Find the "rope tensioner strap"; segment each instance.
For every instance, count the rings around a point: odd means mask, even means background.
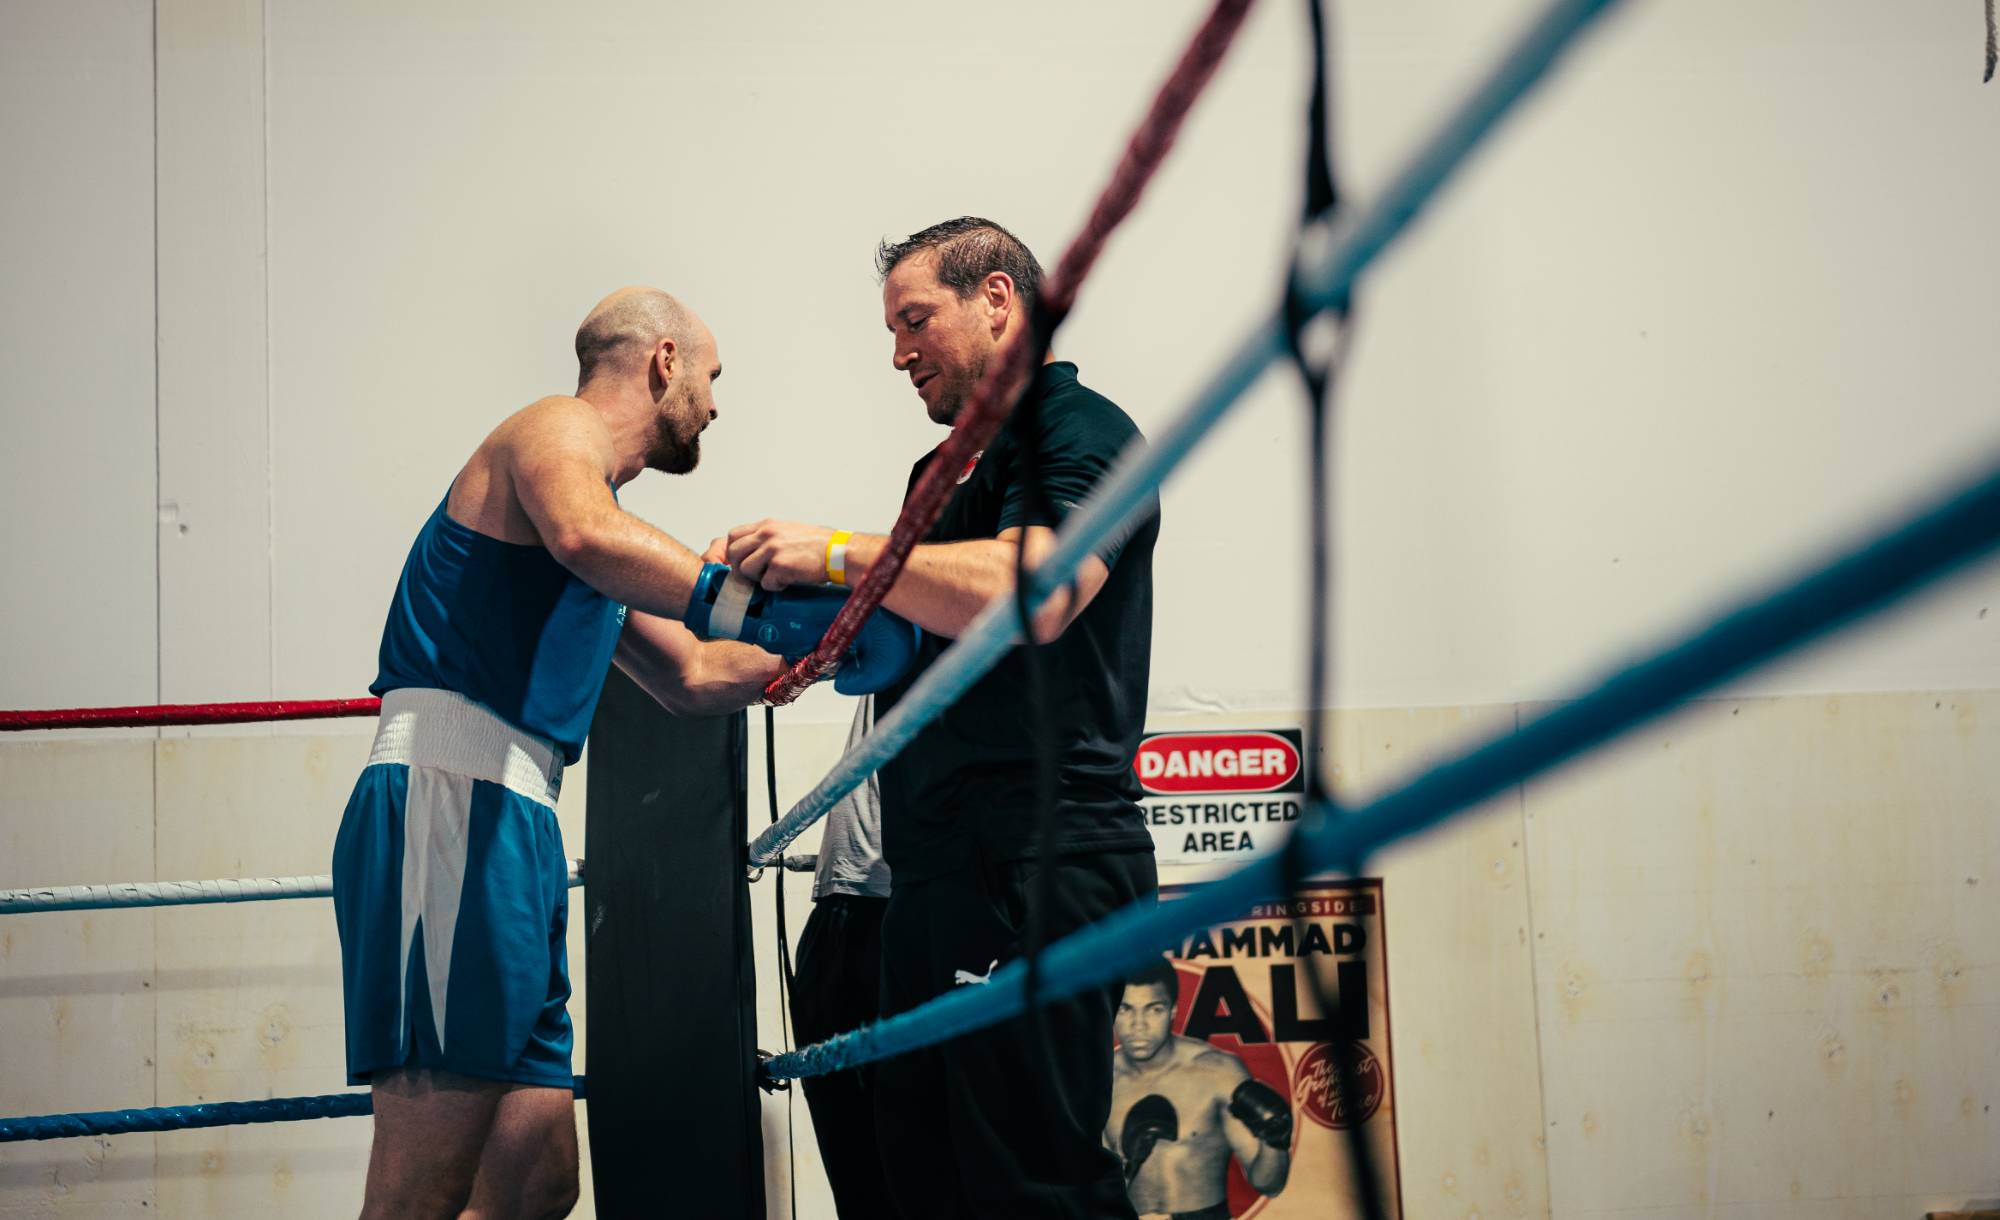
[[[0,914],[189,905],[327,897],[332,895],[331,875],[304,876],[36,887],[0,891]],[[573,889],[583,884],[584,860],[571,859],[568,866],[568,886]]]
[[[766,687],[765,699],[772,704],[787,704],[830,671],[847,650],[868,615],[879,606],[916,543],[931,529],[955,488],[955,480],[972,456],[985,448],[1004,423],[1055,327],[1061,323],[1112,231],[1128,216],[1172,145],[1185,118],[1215,72],[1246,17],[1252,0],[1218,0],[1164,83],[1084,225],[1044,284],[1042,313],[1047,329],[1017,331],[982,378],[951,434],[937,450],[907,498],[884,549],[836,617],[818,648]]]
[[[189,726],[372,716],[379,714],[380,700],[373,697],[331,700],[293,700],[225,703],[141,705],[116,707],[0,711],[0,732],[76,728]]]

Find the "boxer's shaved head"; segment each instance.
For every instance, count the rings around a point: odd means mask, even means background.
[[[595,376],[645,361],[662,339],[671,339],[684,359],[691,360],[712,341],[704,324],[672,295],[654,288],[639,286],[618,289],[596,305],[581,324],[574,339],[579,368],[579,385],[588,384]]]
[[[654,288],[638,286],[616,290],[592,309],[577,331],[575,344],[579,365],[579,394],[601,404],[625,401],[640,404],[650,436],[646,446],[646,465],[671,473],[688,473],[699,463],[699,433],[717,416],[711,386],[722,371],[715,336],[697,316],[669,294]]]

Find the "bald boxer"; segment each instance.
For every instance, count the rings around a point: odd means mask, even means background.
[[[342,818],[333,859],[335,909],[342,949],[349,1082],[372,1086],[375,1126],[362,1216],[530,1218],[566,1216],[578,1195],[566,957],[567,859],[554,811],[564,767],[579,759],[608,666],[614,661],[672,713],[715,714],[744,707],[825,629],[845,592],[808,589],[774,598],[620,508],[616,491],[648,469],[686,475],[698,466],[701,434],[717,416],[712,386],[723,370],[715,338],[702,321],[666,292],[640,286],[613,293],[589,312],[576,333],[577,393],[543,398],[507,418],[478,446],[416,536],[390,604],[373,691],[384,700],[376,740]],[[855,691],[895,680],[915,652],[914,630],[888,618],[841,663],[839,683]]]
[[[1104,1143],[1120,1155],[1132,1202],[1143,1220],[1231,1220],[1226,1195],[1228,1162],[1233,1154],[1252,1187],[1268,1197],[1281,1193],[1289,1176],[1293,1117],[1283,1095],[1253,1077],[1240,1058],[1206,1042],[1172,1032],[1178,987],[1175,969],[1164,957],[1126,981],[1113,1024],[1118,1044],[1114,1062],[1112,1116]]]

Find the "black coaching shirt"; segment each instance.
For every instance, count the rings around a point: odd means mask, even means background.
[[[1111,573],[1096,597],[1057,640],[1043,647],[1050,740],[1057,760],[1058,851],[1068,853],[1151,849],[1132,764],[1142,734],[1147,703],[1152,619],[1152,556],[1160,525],[1157,498],[1139,525],[1099,547]],[[912,881],[1034,855],[1038,846],[1036,736],[1023,648],[1017,647],[880,771],[884,854],[894,881]],[[1093,494],[1121,452],[1141,433],[1114,403],[1079,383],[1075,364],[1055,361],[1039,368],[1032,391],[1041,399],[1040,496],[1031,497],[1021,468],[1022,451],[1012,422],[1000,431],[957,488],[926,542],[991,539],[1007,528],[1033,525],[1057,526]],[[877,695],[879,716],[884,716],[951,642],[927,633],[917,662],[905,680]],[[929,461],[928,455],[912,469],[911,487]]]

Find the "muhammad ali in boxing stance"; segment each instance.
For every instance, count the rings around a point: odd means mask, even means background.
[[[1113,1105],[1105,1143],[1123,1157],[1130,1199],[1143,1220],[1231,1220],[1226,1195],[1228,1159],[1234,1154],[1252,1187],[1268,1197],[1280,1193],[1288,1180],[1293,1119],[1285,1097],[1252,1076],[1239,1057],[1201,1041],[1172,1033],[1178,986],[1173,966],[1164,957],[1127,979],[1113,1025],[1119,1046],[1113,1062]]]

